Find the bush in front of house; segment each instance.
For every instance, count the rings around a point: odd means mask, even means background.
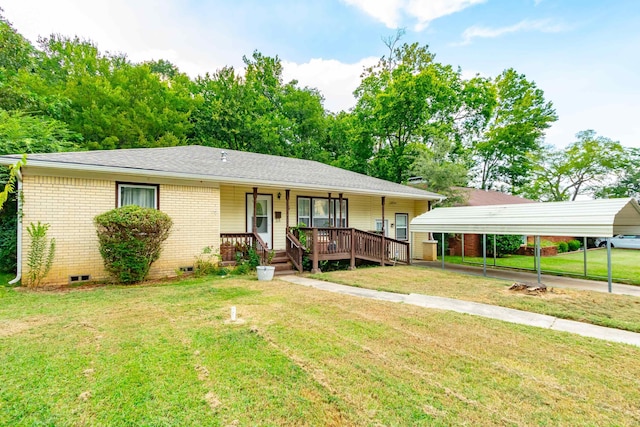
[[[579,250],[581,246],[581,242],[577,240],[574,239],[567,242],[569,251],[575,251]]]
[[[167,214],[155,209],[130,205],[112,210],[96,216],[94,220],[98,235],[101,255],[104,261],[105,268],[113,277],[117,281],[123,283],[135,283],[145,280],[151,266],[160,256],[162,244],[167,238],[172,226],[172,220]]]
[[[493,256],[494,244],[495,239],[496,255],[498,257],[502,257],[509,254],[513,254],[517,252],[520,247],[523,243],[523,238],[519,235],[487,235],[487,253],[491,256]]]
[[[569,246],[567,242],[561,241],[563,242],[559,242],[557,246],[558,248],[558,253],[564,253],[568,251],[569,250]]]

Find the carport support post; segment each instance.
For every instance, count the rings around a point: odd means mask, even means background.
[[[445,232],[441,233],[441,252],[442,264],[442,268],[444,271],[445,267]]]
[[[540,236],[535,236],[535,254],[536,262],[537,276],[537,280],[540,285],[541,282],[541,268],[540,255],[541,257],[540,250]]]
[[[461,251],[462,263],[464,263],[465,253],[465,243],[464,238],[465,234],[463,232],[462,235],[461,242],[462,246]]]
[[[496,266],[497,248],[497,237],[494,233],[493,246],[493,264],[495,268]]]
[[[584,276],[586,279],[587,275],[587,237],[583,237],[583,242],[584,260]]]
[[[607,260],[608,282],[608,292],[611,293],[612,291],[612,272],[611,251],[611,240],[609,237],[607,240]]]
[[[487,275],[486,270],[487,265],[486,254],[486,234],[483,234],[483,250],[482,248],[483,256],[483,276],[485,276]]]

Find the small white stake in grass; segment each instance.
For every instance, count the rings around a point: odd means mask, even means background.
[[[233,306],[231,308],[231,321],[236,321],[236,308],[237,307]]]

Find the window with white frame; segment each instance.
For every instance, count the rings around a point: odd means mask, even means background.
[[[342,199],[342,210],[340,207],[340,200],[332,198],[330,204],[328,198],[306,197],[298,197],[297,202],[298,220],[298,224],[303,224],[309,227],[326,227],[331,226],[346,227],[348,223],[348,205],[346,199]]]
[[[382,231],[382,219],[376,219],[375,222],[375,231],[379,233],[383,232]],[[390,237],[389,232],[389,220],[385,218],[384,223],[384,233],[385,237]]]
[[[396,240],[408,240],[408,214],[404,213],[397,213],[395,216],[395,220]]]
[[[117,183],[118,203],[118,207],[130,205],[135,205],[147,208],[152,208],[157,209],[158,193],[158,186],[156,185],[130,184],[124,183]]]

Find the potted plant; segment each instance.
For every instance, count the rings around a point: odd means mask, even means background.
[[[262,259],[263,264],[256,267],[257,275],[259,281],[269,281],[273,279],[275,271],[275,267],[270,265],[275,255],[275,251],[272,250],[266,253],[266,257]]]

